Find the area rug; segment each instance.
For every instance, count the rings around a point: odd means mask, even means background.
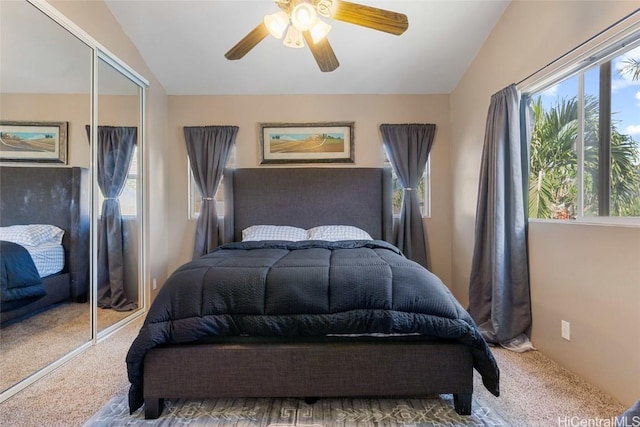
[[[90,419],[85,423],[85,427],[144,426],[155,427],[201,426],[214,427],[283,427],[287,426],[310,427],[369,427],[468,426],[508,426],[512,424],[487,405],[474,398],[471,416],[458,416],[453,407],[451,395],[442,395],[438,397],[423,399],[321,399],[311,405],[300,399],[266,399],[166,400],[161,417],[155,420],[145,420],[143,408],[129,416],[126,396],[115,397]]]

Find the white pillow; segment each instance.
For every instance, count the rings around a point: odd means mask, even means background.
[[[307,230],[309,240],[322,240],[329,241],[352,240],[373,240],[371,236],[365,231],[354,226],[340,225],[328,225],[324,226],[319,226]]]
[[[64,233],[64,231],[56,226],[45,224],[30,224],[28,225],[16,225],[5,227],[0,227],[0,240],[8,241],[22,245],[31,246],[37,246],[45,244],[61,244]]]
[[[289,241],[298,241],[307,240],[307,231],[301,228],[289,226],[261,225],[255,225],[247,228],[242,231],[242,241],[278,240]]]

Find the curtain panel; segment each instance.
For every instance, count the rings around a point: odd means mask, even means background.
[[[432,124],[381,124],[380,129],[383,140],[383,144],[403,192],[400,217],[395,236],[395,245],[410,259],[428,268],[425,233],[417,188],[420,179],[424,173],[429,155],[433,142],[436,126]]]
[[[531,315],[527,239],[528,157],[528,146],[531,133],[526,105],[521,103],[520,96],[514,84],[492,95],[487,117],[478,191],[474,246],[469,289],[469,311],[488,342],[497,343],[517,351],[523,351],[531,347],[526,333],[531,324]]]
[[[124,188],[137,140],[137,127],[98,126],[98,136],[97,147],[98,153],[96,178],[104,199],[101,212],[101,219],[98,223],[97,275],[98,279],[98,286],[97,305],[102,308],[111,308],[117,311],[127,311],[136,309],[138,305],[127,298],[124,288],[124,263],[122,221],[119,198]],[[85,126],[90,141],[91,135],[90,126]]]
[[[218,246],[219,240],[218,222],[215,196],[239,129],[237,126],[202,126],[198,127],[184,127],[185,141],[190,164],[197,187],[202,197],[202,202],[200,214],[197,220],[193,254],[194,259],[210,252]]]

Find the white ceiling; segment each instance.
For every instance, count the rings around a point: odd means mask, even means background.
[[[396,36],[338,21],[327,20],[333,27],[328,38],[340,64],[337,70],[327,73],[321,72],[308,49],[293,49],[282,46],[281,41],[269,36],[238,61],[228,61],[223,55],[259,23],[265,15],[279,10],[272,0],[169,0],[106,0],[107,5],[169,95],[312,94],[447,94],[453,90],[509,3],[505,0],[397,0],[393,1],[351,0],[359,3],[403,13],[408,16],[409,28],[402,36]]]

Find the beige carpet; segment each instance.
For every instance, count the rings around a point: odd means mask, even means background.
[[[515,426],[551,426],[572,425],[570,420],[581,423],[596,420],[611,420],[626,410],[625,406],[581,378],[555,363],[538,351],[519,353],[500,348],[492,348],[501,370],[501,396],[497,398],[490,394],[481,384],[480,378],[477,374],[474,382],[475,394],[501,413],[509,417]],[[569,424],[558,423],[559,419],[568,420]]]
[[[0,331],[0,390],[4,390],[28,376],[55,361],[91,339],[90,313],[89,304],[64,303],[26,319],[3,327]]]
[[[0,425],[20,427],[37,426],[81,426],[105,405],[112,397],[127,394],[128,386],[124,358],[131,342],[135,337],[142,323],[140,318],[46,377],[4,402],[0,406]],[[519,354],[495,347],[494,352],[501,369],[501,397],[495,398],[487,392],[476,377],[476,397],[494,409],[514,426],[557,426],[559,417],[577,417],[581,420],[594,419],[610,419],[623,412],[626,408],[614,399],[554,363],[537,351]]]
[[[78,303],[68,302],[58,304],[44,311],[20,321],[10,323],[0,329],[0,391],[4,390],[62,357],[92,339],[89,303]],[[114,310],[97,309],[99,331],[114,324],[132,313],[130,312],[118,312]]]

